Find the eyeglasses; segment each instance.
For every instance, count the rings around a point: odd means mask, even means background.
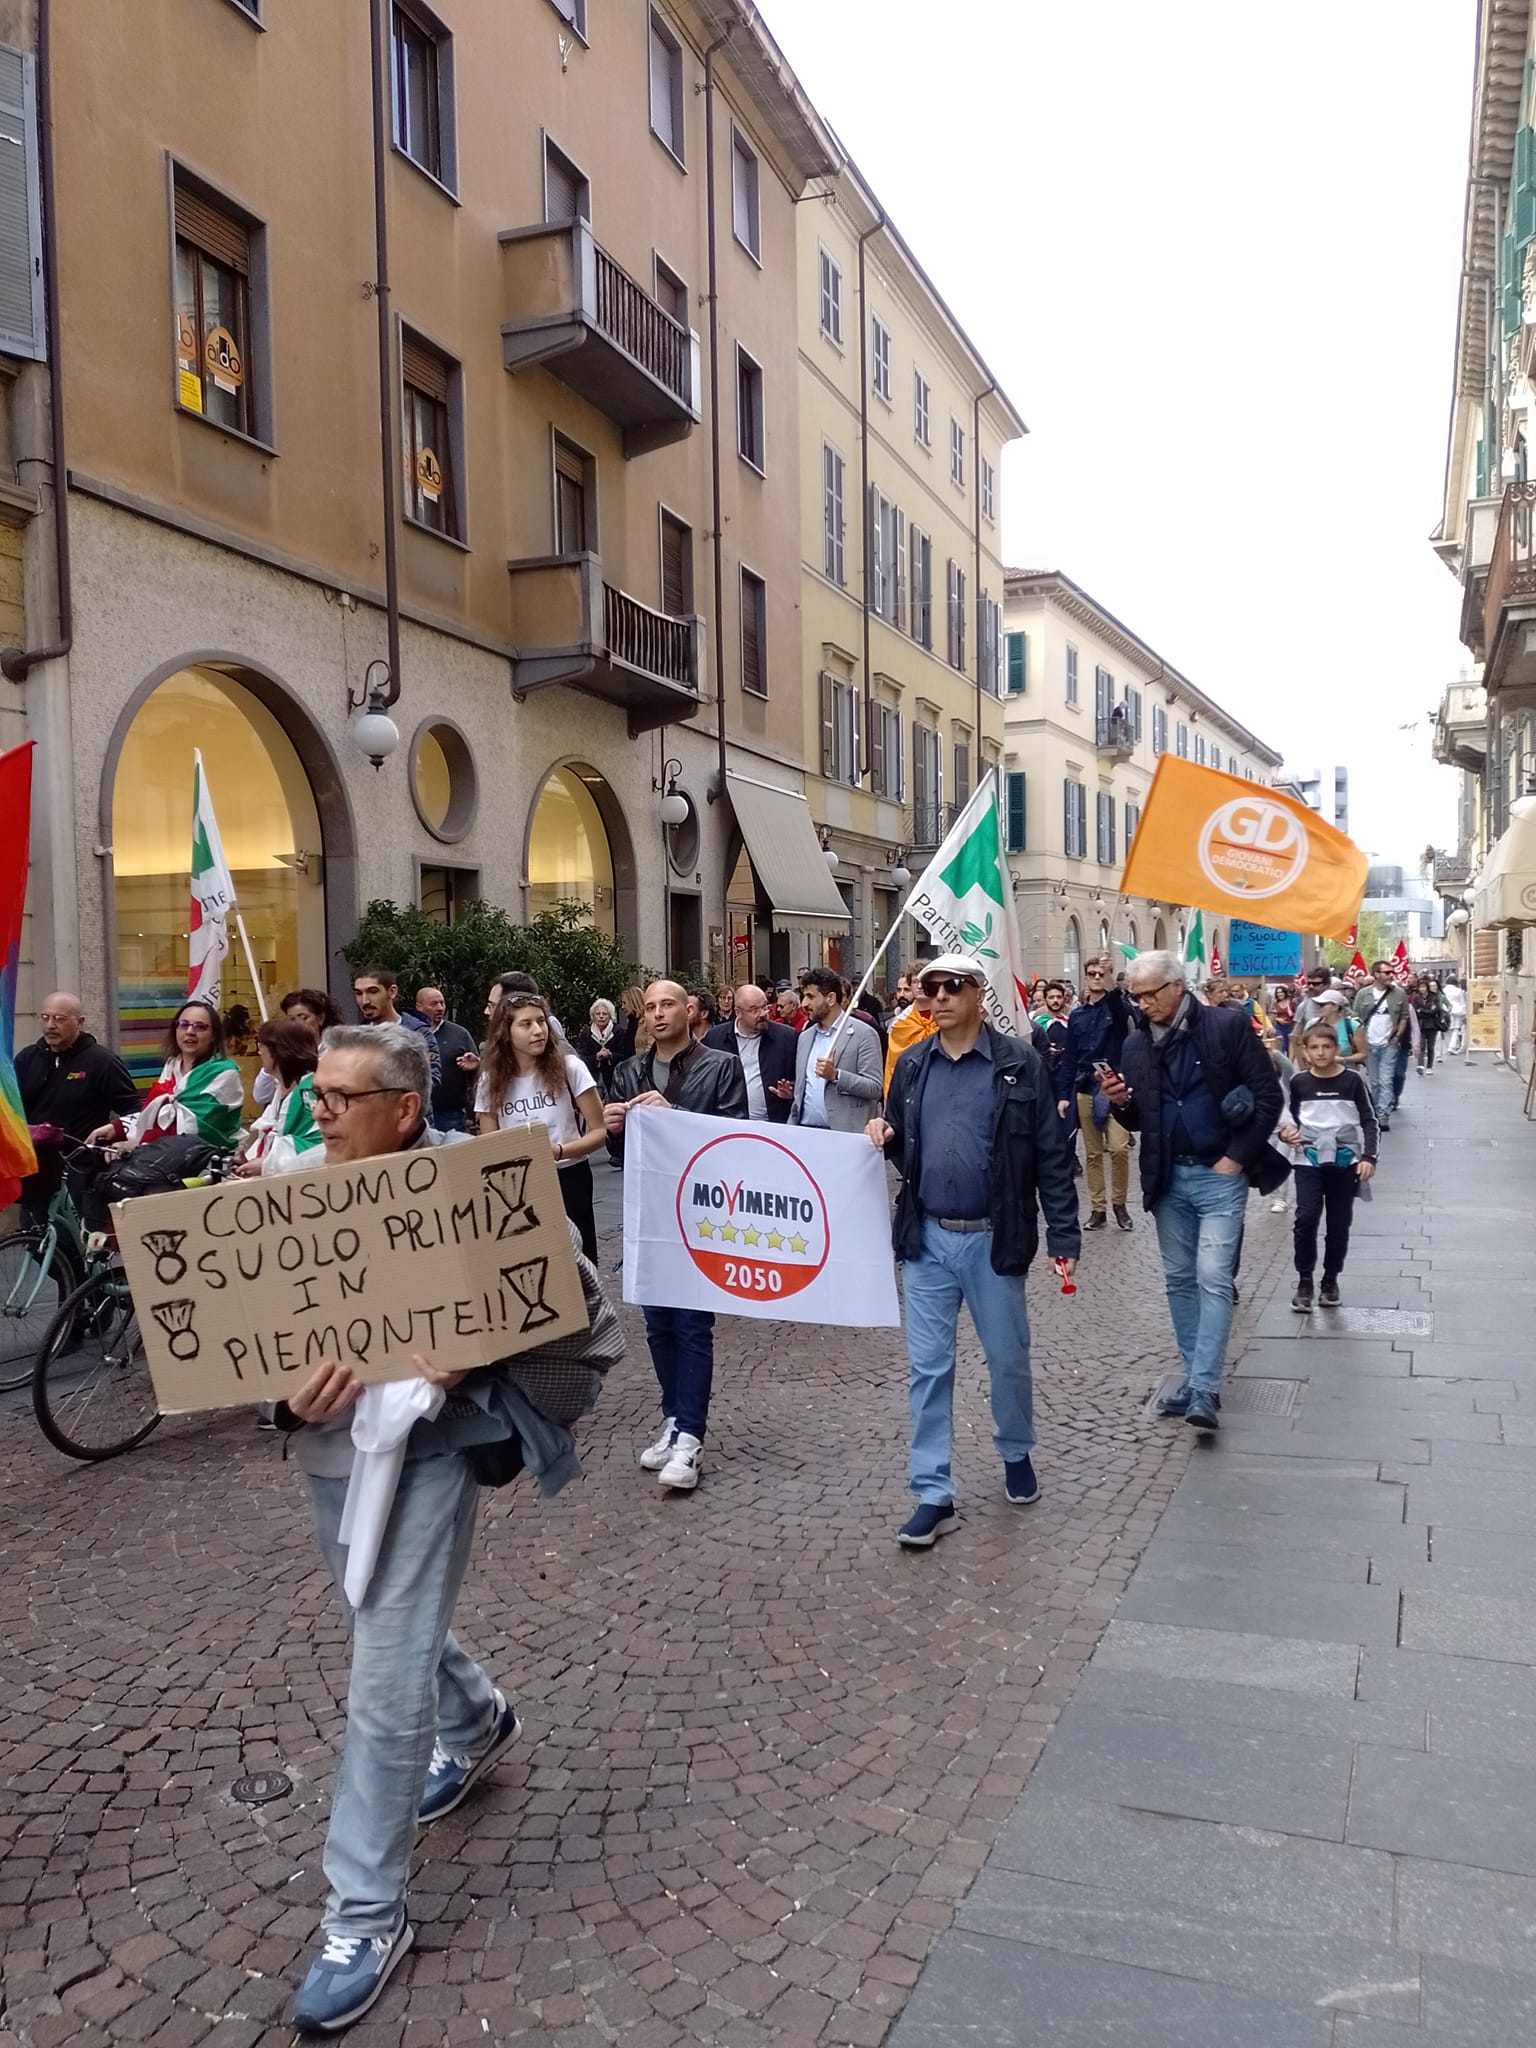
[[[408,1092],[400,1088],[379,1088],[367,1090],[322,1089],[317,1087],[312,1090],[312,1103],[331,1116],[339,1116],[347,1112],[356,1100],[387,1094]]]
[[[934,998],[941,994],[954,997],[969,989],[973,989],[977,985],[968,978],[947,977],[937,981],[931,981],[925,978],[920,983],[921,990],[927,997]]]
[[[177,1021],[176,1029],[180,1031],[190,1031],[203,1032],[212,1030],[211,1021],[204,1017],[183,1018]]]
[[[1139,1005],[1145,1005],[1167,988],[1179,985],[1171,981],[1164,981],[1149,989],[1132,992],[1132,998]]]
[[[1104,978],[1107,973],[1107,969],[1100,967],[1088,967],[1085,971],[1086,976],[1090,978]]]

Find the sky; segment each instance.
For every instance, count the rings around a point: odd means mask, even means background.
[[[758,0],[764,17],[818,108],[831,123],[1031,429],[1003,458],[1003,541],[1010,564],[1062,569],[1297,769],[1338,762],[1350,768],[1351,835],[1373,858],[1415,869],[1426,844],[1454,845],[1456,776],[1430,756],[1434,708],[1468,659],[1456,636],[1460,589],[1427,544],[1441,513],[1475,44],[1475,0],[941,0]]]

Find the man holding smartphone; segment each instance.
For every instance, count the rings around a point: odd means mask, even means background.
[[[1107,1202],[1112,1203],[1117,1227],[1128,1232],[1134,1227],[1128,1209],[1129,1139],[1127,1130],[1111,1116],[1095,1113],[1095,1096],[1100,1084],[1097,1068],[1117,1069],[1121,1050],[1135,1014],[1130,1000],[1112,982],[1112,957],[1107,952],[1090,959],[1084,967],[1085,987],[1083,1000],[1067,1019],[1066,1052],[1056,1068],[1055,1087],[1061,1116],[1075,1117],[1082,1134],[1090,1213],[1084,1227],[1093,1231],[1107,1226]],[[1105,1153],[1110,1166],[1108,1195],[1105,1183]]]

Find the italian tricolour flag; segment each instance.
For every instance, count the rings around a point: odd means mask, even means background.
[[[988,973],[985,1007],[990,1023],[1011,1035],[1028,1034],[1028,1021],[1017,925],[1013,908],[1010,873],[1005,856],[995,774],[988,776],[965,805],[906,902],[905,912],[925,926],[943,952],[961,952],[977,960]]]
[[[192,842],[188,995],[220,1005],[222,964],[229,951],[228,918],[235,905],[235,891],[223,850],[199,750],[194,750],[194,808]]]

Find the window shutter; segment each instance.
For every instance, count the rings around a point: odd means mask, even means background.
[[[756,694],[763,695],[761,633],[761,622],[759,609],[760,587],[755,580],[744,576],[741,593],[742,625],[742,663],[743,687]]]
[[[894,761],[894,777],[886,793],[897,800],[904,800],[906,794],[903,725],[901,714],[893,710],[889,715],[889,752]]]
[[[249,275],[249,234],[245,226],[199,196],[178,185],[175,194],[175,226],[177,236],[190,242],[205,253],[242,276]]]
[[[887,794],[886,781],[886,754],[885,750],[887,711],[883,706],[874,705],[871,714],[870,741],[870,773],[872,788],[876,794]]]
[[[824,670],[819,676],[821,729],[821,773],[829,779],[834,773],[835,728],[834,678]]]
[[[1024,694],[1026,689],[1027,639],[1023,631],[1006,635],[1007,653],[1006,686],[1009,694]]]
[[[35,58],[0,47],[0,350],[33,360],[45,360],[46,351],[35,95]]]
[[[867,519],[869,594],[868,600],[870,609],[877,615],[884,616],[884,598],[885,574],[883,548],[884,536],[882,513],[883,501],[878,490],[872,485],[869,491]]]
[[[673,520],[663,518],[661,530],[661,574],[663,611],[673,617],[684,616],[686,607],[685,528]]]
[[[847,693],[849,705],[850,748],[844,779],[855,785],[862,780],[862,708],[860,695],[857,689],[849,686]]]
[[[547,222],[557,223],[575,220],[581,213],[581,181],[572,164],[553,148],[547,146],[545,155],[546,197],[545,213]]]
[[[402,374],[404,381],[416,390],[440,403],[447,404],[449,381],[448,365],[443,357],[407,332],[402,336],[401,349]],[[577,481],[584,481],[584,473],[578,465],[575,475]],[[557,469],[560,452],[557,447]]]
[[[1075,853],[1073,824],[1072,783],[1070,779],[1063,779],[1063,802],[1064,852],[1069,856]]]
[[[1007,847],[1009,851],[1023,851],[1026,846],[1026,775],[1022,772],[1009,772],[1006,777],[1006,825]]]
[[[899,629],[905,630],[907,615],[907,597],[908,569],[906,516],[898,509],[893,509],[894,527],[893,602],[890,621]]]

